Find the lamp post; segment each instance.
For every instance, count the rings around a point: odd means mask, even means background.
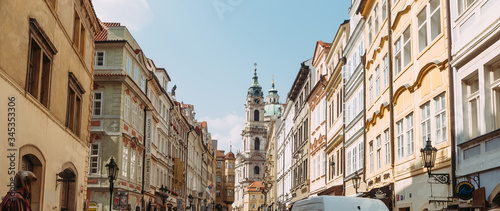
[[[357,195],[358,192],[357,191],[359,187],[359,182],[360,178],[357,172],[355,172],[354,177],[352,179],[353,185],[355,189]]]
[[[190,206],[186,208],[192,210],[192,208],[193,196],[190,194],[188,197],[189,205]]]
[[[160,196],[162,200],[162,210],[164,210],[165,206],[165,201],[168,196],[167,194],[167,190],[168,190],[166,186],[162,185],[161,186],[159,189],[160,191]]]
[[[431,141],[429,137],[426,142],[426,146],[419,151],[421,151],[422,159],[422,164],[427,170],[429,178],[433,177],[435,180],[442,184],[450,184],[450,175],[448,174],[432,174],[430,170],[434,167],[436,159],[437,149],[431,145]]]
[[[109,184],[110,198],[110,210],[112,210],[112,203],[114,184],[114,180],[116,180],[116,175],[119,169],[113,158],[114,157],[111,157],[110,162],[104,166],[107,168],[108,172],[108,176],[110,185]]]

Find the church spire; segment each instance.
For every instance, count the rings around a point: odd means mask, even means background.
[[[252,78],[252,84],[249,89],[248,92],[248,97],[263,97],[262,88],[258,82],[258,77],[256,72],[257,70],[256,65],[257,67],[257,63],[254,63],[255,68],[254,69],[254,74]]]

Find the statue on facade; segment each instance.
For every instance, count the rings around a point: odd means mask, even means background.
[[[4,196],[0,205],[0,211],[31,211],[30,203],[29,201],[31,197],[30,189],[31,185],[31,182],[36,181],[36,176],[30,171],[19,171],[14,178],[14,190],[11,190]]]
[[[175,92],[177,87],[178,86],[174,85],[171,91],[171,95],[174,96],[175,96]]]

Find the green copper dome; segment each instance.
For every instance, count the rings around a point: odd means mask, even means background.
[[[254,74],[252,84],[249,89],[248,92],[248,96],[257,97],[262,97],[263,95],[262,91],[262,87],[259,85],[258,81],[258,77],[256,72],[256,68],[253,70],[255,71]]]
[[[272,87],[268,92],[269,95],[278,95],[278,91],[279,90],[275,89],[274,78],[272,82]]]

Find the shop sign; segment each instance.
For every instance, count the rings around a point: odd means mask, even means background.
[[[472,183],[471,183],[467,181],[463,181],[459,183],[458,183],[455,189],[455,193],[457,196],[459,198],[463,200],[468,200],[472,198],[475,188]]]

